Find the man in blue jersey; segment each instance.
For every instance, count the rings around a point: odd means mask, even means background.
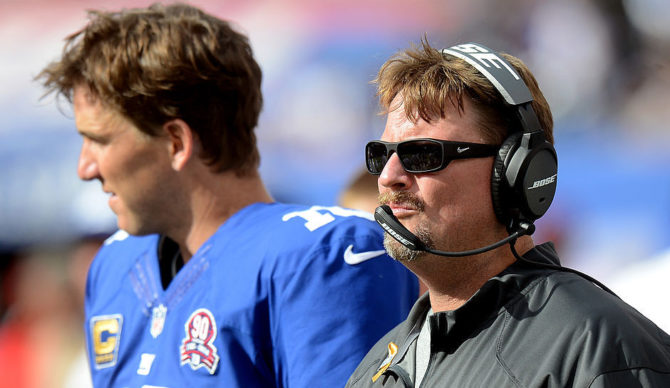
[[[254,59],[247,39],[226,22],[189,5],[154,6],[144,9],[91,13],[87,27],[69,37],[61,59],[45,67],[40,76],[48,90],[64,96],[73,104],[76,127],[84,139],[77,171],[82,180],[99,180],[118,219],[119,231],[107,240],[91,266],[87,284],[85,325],[90,366],[95,386],[206,387],[342,387],[357,364],[380,336],[404,318],[417,295],[418,284],[412,274],[384,254],[381,232],[367,213],[335,207],[286,205],[274,202],[257,173],[259,160],[254,131],[262,104],[260,68]]]

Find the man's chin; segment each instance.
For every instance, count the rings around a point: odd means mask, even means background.
[[[117,224],[118,228],[126,232],[131,235],[136,236],[143,236],[156,233],[143,228],[135,223],[128,222],[124,218],[118,217],[117,220]]]

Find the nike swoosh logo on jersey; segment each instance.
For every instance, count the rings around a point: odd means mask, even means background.
[[[353,252],[353,245],[349,245],[344,253],[344,260],[347,264],[351,265],[355,265],[379,256],[387,252],[384,250],[368,251],[356,253]]]

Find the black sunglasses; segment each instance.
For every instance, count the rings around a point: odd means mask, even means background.
[[[437,171],[445,168],[451,160],[494,156],[498,150],[499,146],[495,145],[464,142],[447,141],[429,138],[421,138],[398,142],[370,141],[366,146],[365,151],[367,170],[374,175],[379,175],[393,152],[397,153],[402,166],[408,173],[425,173]]]

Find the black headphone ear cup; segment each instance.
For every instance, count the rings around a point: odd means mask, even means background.
[[[496,216],[501,223],[508,226],[511,216],[510,211],[513,206],[510,202],[511,200],[511,189],[506,177],[506,170],[510,159],[514,152],[518,149],[522,132],[516,132],[508,137],[501,145],[494,161],[493,169],[491,179],[491,191],[493,207]]]

